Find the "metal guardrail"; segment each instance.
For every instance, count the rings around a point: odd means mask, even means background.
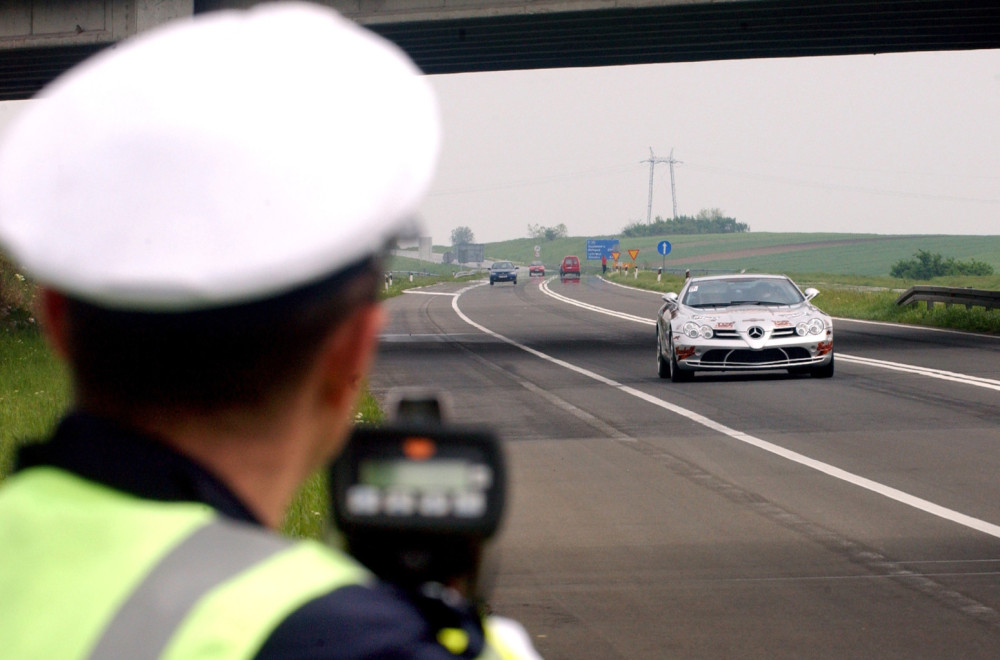
[[[897,305],[904,305],[921,301],[926,302],[928,309],[933,308],[936,303],[940,302],[948,306],[958,304],[963,305],[968,309],[978,306],[988,309],[1000,308],[1000,291],[994,291],[966,288],[917,285],[906,290],[896,301]]]
[[[399,276],[411,276],[441,277],[441,273],[434,273],[425,271],[407,270],[396,270],[394,271],[387,271],[386,274],[394,277]]]

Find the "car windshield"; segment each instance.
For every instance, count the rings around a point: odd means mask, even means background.
[[[691,282],[682,301],[684,305],[698,308],[744,305],[790,305],[802,302],[804,298],[799,290],[789,280],[781,278],[762,278],[756,279],[740,278]]]
[[[512,263],[508,261],[501,262],[496,262],[492,265],[494,270],[506,270],[513,269]]]

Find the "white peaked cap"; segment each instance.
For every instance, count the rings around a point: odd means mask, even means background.
[[[152,30],[102,52],[60,77],[16,117],[0,147],[0,245],[37,280],[57,290],[106,307],[140,311],[189,311],[263,299],[327,277],[380,251],[388,241],[406,231],[431,180],[441,137],[437,107],[430,85],[399,48],[328,9],[298,2],[198,15]]]

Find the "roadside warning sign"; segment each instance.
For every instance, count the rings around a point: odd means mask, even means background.
[[[639,249],[629,249],[628,252],[633,262],[634,262],[639,252]]]
[[[617,262],[620,256],[620,252],[618,251],[613,251],[612,250],[611,255],[614,261]]]

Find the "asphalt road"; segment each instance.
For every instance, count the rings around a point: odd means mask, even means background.
[[[500,560],[492,601],[495,611],[523,621],[545,658],[996,658],[1000,652],[1000,570],[1000,339],[840,320],[835,320],[836,375],[827,381],[777,372],[761,375],[700,374],[690,383],[674,384],[656,377],[654,325],[659,297],[585,276],[580,283],[521,278],[518,286],[446,283],[389,300],[391,315],[370,384],[377,396],[392,387],[421,385],[445,390],[452,398],[455,422],[489,424],[501,432],[511,466],[512,498],[498,547]]]

